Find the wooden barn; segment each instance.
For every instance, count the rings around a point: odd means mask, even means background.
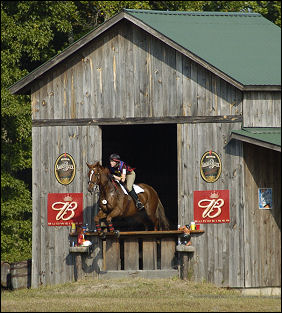
[[[280,28],[257,13],[183,12],[137,10],[124,9],[50,60],[10,87],[11,94],[31,94],[33,155],[32,180],[33,218],[32,241],[32,286],[64,283],[82,276],[99,277],[111,270],[120,273],[146,273],[151,277],[166,273],[174,275],[180,270],[176,251],[177,237],[169,238],[165,235],[136,237],[103,241],[92,235],[93,249],[88,253],[72,253],[69,248],[72,243],[71,225],[51,222],[50,200],[61,195],[82,195],[81,221],[94,231],[93,217],[98,213],[97,196],[87,192],[88,183],[86,162],[91,163],[98,159],[106,167],[110,153],[119,153],[122,159],[136,168],[136,182],[145,182],[156,189],[164,206],[172,231],[195,220],[205,233],[191,238],[194,251],[189,264],[189,278],[199,282],[203,280],[225,287],[281,287],[281,55]],[[71,171],[64,175],[64,169]]]

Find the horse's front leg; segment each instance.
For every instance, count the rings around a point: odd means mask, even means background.
[[[108,225],[109,229],[110,232],[114,232],[118,237],[119,233],[119,232],[114,230],[113,224],[112,223],[112,219],[120,215],[120,209],[117,208],[112,211],[111,212],[106,218],[106,221]]]
[[[103,232],[102,231],[101,227],[100,220],[106,218],[107,214],[100,209],[98,213],[94,218],[94,222],[95,222],[96,229],[98,232],[99,233]]]

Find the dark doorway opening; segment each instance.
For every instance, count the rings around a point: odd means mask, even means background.
[[[177,124],[150,124],[148,125],[129,125],[107,126],[102,126],[102,162],[103,166],[109,166],[109,154],[114,153],[119,154],[122,160],[131,166],[135,168],[136,176],[135,183],[145,183],[152,186],[157,192],[164,206],[166,215],[170,223],[170,229],[177,229],[178,219],[178,207],[177,154]]]

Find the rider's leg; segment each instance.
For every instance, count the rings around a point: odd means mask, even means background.
[[[136,175],[134,171],[131,172],[131,173],[127,175],[126,180],[126,185],[128,192],[129,190],[129,195],[134,199],[136,206],[138,210],[142,210],[144,207],[142,203],[139,199],[138,196],[135,191],[133,187],[133,184],[135,180]]]

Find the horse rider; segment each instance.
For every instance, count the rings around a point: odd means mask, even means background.
[[[110,162],[110,171],[114,178],[122,184],[126,182],[126,188],[129,194],[133,199],[135,203],[137,208],[139,211],[143,209],[144,209],[144,207],[142,203],[139,199],[133,187],[134,182],[136,177],[136,175],[134,171],[134,168],[132,168],[124,162],[120,160],[120,156],[117,154],[111,154],[109,158]]]

